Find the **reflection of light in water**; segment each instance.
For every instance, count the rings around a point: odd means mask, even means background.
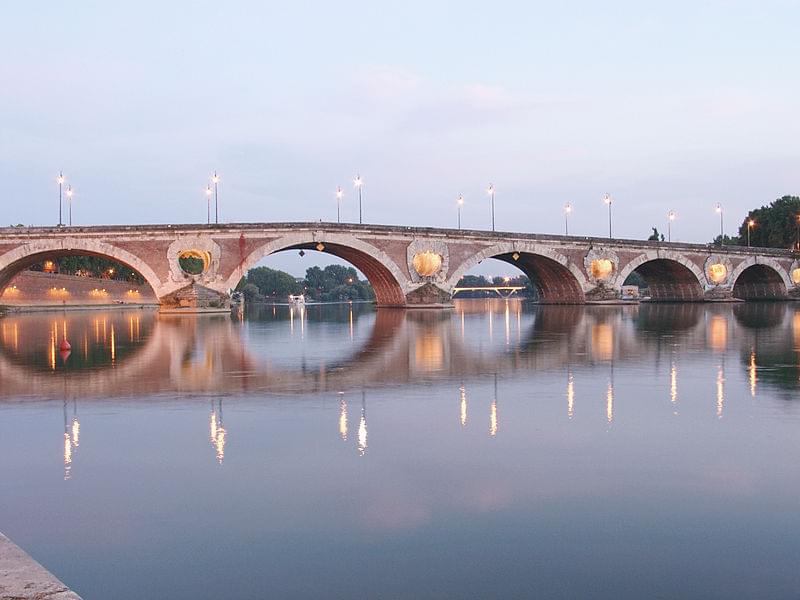
[[[301,339],[304,339],[304,327],[305,315],[306,313],[304,305],[299,306],[299,312],[301,331]]]
[[[218,427],[217,422],[217,417],[216,412],[213,408],[210,417],[210,438],[212,445],[216,440]]]
[[[217,460],[220,465],[224,462],[224,451],[226,440],[225,442],[226,431],[224,427],[220,425],[218,428],[215,442],[216,456]]]
[[[464,311],[462,308],[461,313],[461,336],[463,340],[465,336],[465,320]]]
[[[64,434],[64,452],[63,456],[64,466],[64,480],[70,479],[71,475],[72,451],[72,446],[70,436],[66,431]]]
[[[504,313],[505,321],[505,329],[506,345],[510,345],[510,308],[507,299],[505,305],[505,315]]]
[[[710,344],[713,349],[719,351],[725,351],[727,344],[727,319],[722,315],[713,315],[711,319],[710,328]]]
[[[519,342],[521,339],[521,303],[517,303],[517,329],[518,337],[517,341]]]
[[[347,405],[346,401],[343,396],[340,401],[339,428],[339,433],[342,440],[346,441],[348,434],[348,424]]]
[[[605,323],[597,323],[593,325],[591,332],[592,353],[594,360],[609,360],[613,359],[614,333],[611,324]]]
[[[290,306],[290,334],[292,334],[293,336],[294,330],[294,306]]]
[[[212,408],[209,425],[210,431],[210,441],[215,450],[216,459],[220,465],[223,463],[225,450],[226,436],[226,430],[223,425],[222,412],[222,405],[220,399],[218,408],[215,408],[212,400]]]
[[[568,372],[567,388],[566,392],[567,402],[567,408],[568,418],[572,419],[574,415],[574,382],[572,373]]]
[[[15,353],[18,352],[18,343],[19,339],[18,332],[18,327],[17,323],[14,323],[13,328],[13,348]]]
[[[670,373],[670,398],[672,403],[675,404],[677,401],[677,371],[676,364],[673,362],[671,366]]]
[[[606,411],[607,421],[609,424],[613,422],[614,418],[614,391],[613,382],[609,380],[608,384],[606,400]]]
[[[72,445],[77,448],[79,446],[80,436],[80,424],[77,416],[74,416],[72,420],[71,429],[71,437]],[[91,434],[90,436],[90,443],[91,441]]]
[[[494,398],[490,406],[489,432],[490,436],[495,437],[498,431],[498,423],[497,404],[497,400]]]
[[[111,328],[111,338],[110,342],[111,356],[111,360],[113,364],[115,362],[116,354],[116,347],[115,330],[113,322]]]
[[[793,332],[794,340],[794,346],[796,351],[800,351],[800,311],[796,311],[794,315],[792,321]]]
[[[352,303],[349,310],[349,328],[350,340],[353,341],[354,337],[353,316]]]
[[[460,423],[463,428],[467,422],[467,404],[466,397],[465,388],[462,384],[460,387]]]
[[[444,339],[434,331],[427,330],[415,338],[415,366],[420,369],[428,372],[442,369],[444,364]]]
[[[718,418],[721,418],[723,416],[724,404],[724,369],[723,365],[719,365],[718,369],[716,381],[717,398],[716,413]]]
[[[489,336],[491,342],[493,339],[493,313],[491,309],[491,304],[487,302],[486,306],[487,306],[488,315],[489,319],[488,321],[489,329]]]
[[[48,356],[48,360],[51,370],[56,370],[56,341],[55,337],[52,332],[50,338],[50,343]]]
[[[751,396],[755,398],[756,392],[757,379],[757,375],[756,356],[754,350],[751,350],[749,366],[749,379]]]
[[[367,427],[365,413],[365,409],[366,408],[362,407],[358,431],[358,438],[357,442],[358,452],[360,456],[364,456],[367,448]]]

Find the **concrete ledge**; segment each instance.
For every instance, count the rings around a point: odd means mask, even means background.
[[[0,532],[0,600],[82,600],[79,596],[73,592],[58,579]]]

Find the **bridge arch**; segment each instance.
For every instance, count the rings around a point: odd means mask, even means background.
[[[732,282],[732,295],[743,300],[776,300],[785,299],[792,284],[788,274],[782,266],[775,260],[767,257],[755,257],[751,256],[742,261],[732,272],[730,278]]]
[[[233,272],[225,283],[226,289],[234,289],[243,276],[262,259],[271,254],[287,250],[316,250],[336,256],[352,264],[364,274],[375,291],[376,301],[379,306],[405,306],[409,282],[408,278],[388,255],[376,247],[351,235],[322,232],[309,231],[293,233],[265,243],[250,253]]]
[[[23,245],[0,255],[0,293],[6,287],[13,277],[26,268],[46,257],[68,256],[74,254],[97,256],[112,259],[138,272],[150,286],[157,298],[161,296],[160,292],[163,284],[150,266],[139,257],[125,250],[104,242],[94,239],[73,238],[43,239]]]
[[[494,258],[511,264],[523,271],[537,289],[542,303],[563,304],[581,304],[585,302],[585,295],[591,288],[584,274],[580,268],[560,253],[546,246],[530,243],[501,243],[486,248],[467,258],[449,277],[446,283],[447,289],[453,289],[465,273],[487,258]]]
[[[706,280],[702,269],[693,262],[681,254],[673,251],[660,251],[656,253],[644,253],[636,257],[621,269],[617,279],[620,287],[632,273],[636,272],[647,282],[652,300],[664,302],[677,301],[702,301],[704,297],[704,284]]]

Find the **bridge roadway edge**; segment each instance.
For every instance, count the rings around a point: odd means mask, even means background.
[[[81,600],[80,596],[71,590],[55,576],[2,533],[0,533],[0,600],[37,600],[46,598],[50,600]]]

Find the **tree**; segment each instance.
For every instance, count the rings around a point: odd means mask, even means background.
[[[267,267],[258,267],[249,270],[246,278],[247,284],[251,284],[255,286],[260,294],[265,297],[279,297],[284,298],[291,294],[296,294],[302,292],[302,286],[288,273],[278,270],[271,269]]]
[[[247,302],[252,302],[262,300],[263,298],[261,295],[257,286],[251,283],[248,283],[243,286],[241,290]]]
[[[768,205],[750,211],[739,227],[739,239],[747,243],[748,227],[748,222],[752,220],[753,224],[750,228],[750,245],[758,247],[785,248],[796,248],[800,249],[798,235],[800,231],[800,197],[785,195]]]
[[[712,242],[713,244],[718,246],[722,245],[731,246],[736,245],[740,245],[740,237],[731,237],[727,235],[722,236],[717,235]]]

